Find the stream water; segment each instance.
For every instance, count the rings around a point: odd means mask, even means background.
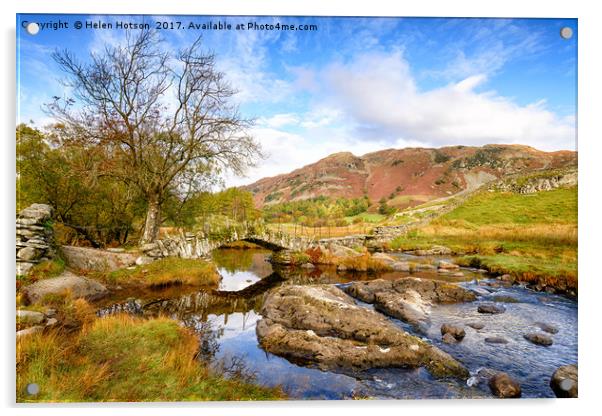
[[[292,399],[347,399],[357,397],[393,398],[464,398],[491,397],[488,387],[475,376],[466,383],[454,380],[435,380],[423,369],[408,370],[395,368],[343,373],[328,372],[297,365],[263,350],[259,347],[255,331],[264,292],[280,284],[332,284],[343,285],[352,281],[379,278],[394,279],[411,274],[402,272],[388,273],[377,276],[354,273],[339,273],[332,268],[299,269],[282,278],[282,273],[275,273],[267,259],[270,251],[255,249],[248,250],[220,249],[214,251],[213,258],[222,277],[219,289],[212,292],[201,291],[166,297],[159,294],[154,298],[138,299],[130,298],[99,309],[100,316],[120,311],[146,315],[165,314],[179,320],[199,334],[203,356],[224,371],[253,376],[256,382],[269,386],[280,385]],[[476,302],[434,306],[430,315],[431,325],[425,334],[415,334],[429,340],[458,359],[475,375],[483,367],[507,372],[520,382],[524,397],[555,397],[549,386],[550,376],[559,365],[577,363],[577,303],[564,297],[535,292],[516,286],[509,287],[469,269],[462,269],[464,276],[459,278],[440,274],[433,270],[416,271],[412,276],[455,281],[469,289],[477,290],[481,295]],[[481,322],[485,327],[479,331],[466,326],[466,336],[461,343],[450,345],[441,342],[440,326],[444,323],[465,325],[470,322]],[[553,336],[554,344],[548,347],[534,345],[523,338],[524,333],[536,331],[535,322],[544,322],[554,325],[559,331]],[[497,300],[507,308],[506,312],[498,315],[484,315],[477,312],[478,304]],[[506,338],[507,344],[489,344],[484,339],[493,336]],[[403,322],[392,320],[410,333],[414,330]]]

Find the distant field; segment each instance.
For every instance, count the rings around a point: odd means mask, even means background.
[[[512,273],[525,280],[563,278],[576,287],[577,274],[577,187],[565,189],[559,189],[526,195],[498,192],[480,192],[471,197],[461,206],[431,222],[430,224],[396,239],[391,243],[391,247],[407,250],[419,248],[427,248],[434,244],[445,245],[458,252],[464,252],[470,255],[463,261],[503,273]]]

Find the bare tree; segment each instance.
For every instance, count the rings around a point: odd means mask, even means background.
[[[161,206],[170,191],[186,193],[201,187],[209,175],[215,175],[227,168],[238,175],[262,156],[259,144],[246,133],[252,122],[241,117],[236,106],[231,101],[235,92],[215,66],[215,55],[201,51],[201,38],[197,39],[190,47],[174,52],[161,47],[162,42],[154,31],[147,30],[134,34],[128,33],[122,46],[105,46],[103,53],[91,53],[88,63],[78,59],[68,50],[54,52],[53,57],[67,75],[66,85],[73,90],[75,99],[55,97],[54,101],[46,106],[49,113],[60,123],[63,140],[82,143],[87,146],[101,146],[107,156],[97,170],[96,174],[113,176],[140,189],[148,204],[145,225],[140,243],[152,242],[157,238],[161,217]]]

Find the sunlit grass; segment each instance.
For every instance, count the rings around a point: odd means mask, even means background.
[[[144,320],[123,315],[94,320],[79,333],[70,337],[60,336],[56,333],[30,335],[19,340],[17,346],[17,402],[25,402],[148,401],[239,400],[270,400],[284,398],[280,389],[266,388],[235,379],[227,379],[217,374],[213,374],[201,363],[194,358],[198,349],[198,340],[195,335],[171,319],[163,318]],[[41,392],[36,396],[27,396],[26,387],[28,383],[38,383]]]

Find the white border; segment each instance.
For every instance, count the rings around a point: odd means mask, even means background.
[[[497,2],[469,0],[429,0],[398,2],[379,0],[305,0],[296,2],[280,0],[223,0],[214,2],[186,0],[157,1],[91,0],[76,3],[71,0],[36,1],[21,0],[11,5],[3,5],[2,79],[5,95],[1,113],[4,136],[1,141],[2,173],[2,255],[4,272],[0,275],[3,285],[3,330],[1,375],[1,405],[7,409],[6,414],[27,415],[56,415],[139,414],[151,415],[180,414],[222,414],[293,415],[340,412],[363,415],[373,410],[380,413],[445,414],[477,414],[498,415],[519,412],[571,415],[594,413],[599,396],[600,378],[600,311],[598,307],[602,270],[595,256],[601,248],[598,241],[602,233],[599,218],[600,205],[601,131],[602,108],[599,103],[602,96],[601,80],[602,68],[600,55],[602,36],[602,15],[594,8],[595,1],[557,0],[540,1],[506,0]],[[579,182],[579,245],[580,303],[579,326],[580,398],[576,400],[532,400],[496,401],[491,400],[342,402],[231,403],[183,404],[179,405],[167,404],[141,405],[122,405],[102,404],[82,406],[18,407],[14,405],[14,301],[14,282],[11,269],[14,265],[14,203],[15,43],[15,16],[17,12],[48,13],[200,14],[265,15],[454,16],[491,17],[579,17]]]

